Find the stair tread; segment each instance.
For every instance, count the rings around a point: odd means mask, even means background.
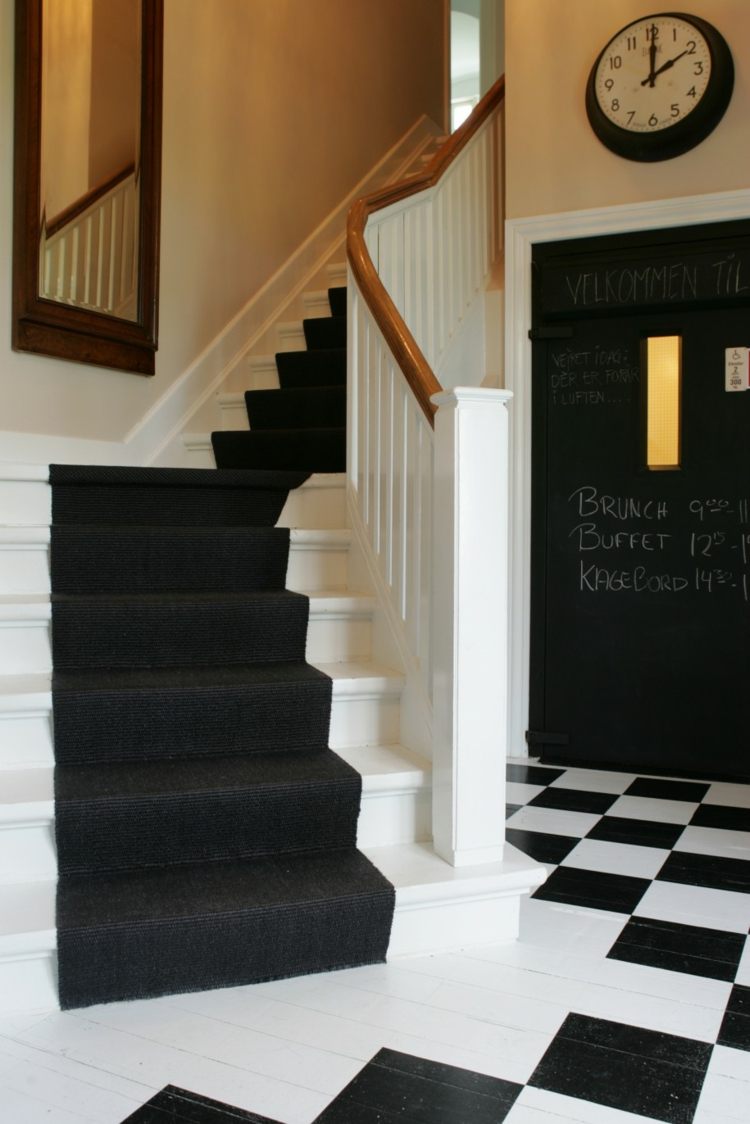
[[[310,543],[334,547],[347,546],[351,543],[352,533],[349,528],[284,528],[280,527],[264,528],[235,526],[189,527],[167,525],[161,528],[146,524],[142,528],[137,525],[83,524],[68,524],[64,527],[68,532],[75,531],[83,532],[125,534],[141,530],[153,533],[178,534],[214,537],[222,533],[237,535],[248,532],[289,530],[291,547]],[[49,546],[51,537],[50,526],[16,525],[0,527],[0,551],[6,546],[15,547],[45,548]],[[32,594],[0,595],[0,600],[13,596],[18,598],[45,597],[47,593],[40,591]]]
[[[355,660],[338,662],[315,661],[311,663],[301,664],[291,661],[296,666],[316,669],[333,679],[333,696],[354,694],[362,690],[390,689],[397,692],[403,686],[404,678],[401,672],[380,664]],[[0,676],[0,713],[30,710],[48,710],[51,706],[51,672],[40,672],[14,676]],[[169,669],[152,669],[147,671],[134,670],[133,675],[150,683],[160,674],[169,675]],[[210,673],[210,667],[183,669],[183,674],[189,676]],[[106,671],[89,672],[65,672],[65,678],[79,674],[89,677],[107,675]],[[229,667],[220,670],[228,676],[243,676],[243,667]],[[280,671],[286,665],[285,661],[273,662],[273,672]],[[253,664],[253,673],[262,674],[263,663]]]
[[[155,484],[161,487],[199,487],[211,489],[234,488],[249,490],[257,488],[287,491],[300,485],[306,478],[306,474],[297,470],[273,469],[260,469],[244,470],[205,468],[164,468],[125,466],[88,465],[50,465],[50,482],[71,486],[117,485],[138,486]]]
[[[326,747],[312,747],[308,750],[199,758],[173,759],[94,765],[64,765],[57,768],[57,803],[102,802],[151,797],[165,798],[189,795],[210,795],[248,789],[252,790],[306,786],[340,780],[350,781],[355,777],[351,767]]]
[[[136,602],[146,604],[163,602],[165,597],[177,603],[224,601],[228,603],[257,599],[262,603],[262,599],[281,597],[288,600],[301,597],[309,597],[311,616],[339,612],[368,612],[374,605],[373,595],[340,590],[327,590],[297,591],[282,589],[278,590],[237,592],[176,592],[169,594],[126,593],[82,594],[34,594],[0,595],[0,621],[45,622],[50,619],[52,600],[62,605],[77,603],[104,603],[124,604],[128,602]]]

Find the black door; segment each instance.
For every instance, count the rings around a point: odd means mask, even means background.
[[[745,302],[705,305],[689,300],[659,311],[614,309],[556,321],[534,348],[534,477],[530,741],[546,761],[742,777],[750,776],[750,395],[725,390],[725,348],[750,343],[750,318]],[[660,470],[647,465],[644,339],[669,335],[681,338],[680,466]]]

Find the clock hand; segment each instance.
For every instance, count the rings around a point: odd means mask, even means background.
[[[655,64],[657,51],[656,40],[656,36],[657,30],[654,24],[651,29],[651,37],[649,49],[650,70],[648,77],[640,85],[648,84],[653,87],[656,73]]]
[[[654,80],[660,74],[674,66],[679,59],[690,52],[686,50],[666,62],[656,70],[646,79],[641,82],[641,85],[646,85],[648,82],[651,86],[655,85]]]

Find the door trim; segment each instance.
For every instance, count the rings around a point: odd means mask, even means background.
[[[506,746],[509,757],[527,755],[525,736],[528,722],[529,690],[531,488],[531,307],[531,257],[533,244],[609,234],[616,234],[750,218],[750,190],[743,190],[508,220],[505,225],[505,265],[506,289],[505,334],[505,388],[513,392],[510,414],[510,508],[509,581],[508,684],[509,714]]]

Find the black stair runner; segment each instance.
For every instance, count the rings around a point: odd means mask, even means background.
[[[53,517],[51,552],[56,825],[59,872],[57,910],[60,1001],[62,1008],[239,984],[384,960],[393,912],[393,889],[355,847],[361,777],[327,747],[332,681],[305,662],[309,599],[284,589],[290,532],[274,526],[288,494],[318,465],[290,469],[281,459],[277,470],[200,470],[51,466]],[[324,405],[309,407],[325,432],[343,427],[340,355],[305,353],[279,365],[292,371],[292,388],[272,392],[293,402],[322,378]],[[275,424],[284,418],[261,391],[262,408]],[[303,355],[313,357],[306,377]]]
[[[251,430],[215,432],[211,435],[217,466],[229,469],[256,468],[282,468],[324,472],[340,472],[345,470],[346,454],[346,407],[345,392],[346,370],[346,290],[340,287],[328,290],[332,316],[303,320],[307,351],[278,353],[276,357],[280,390],[248,391],[245,396]]]

